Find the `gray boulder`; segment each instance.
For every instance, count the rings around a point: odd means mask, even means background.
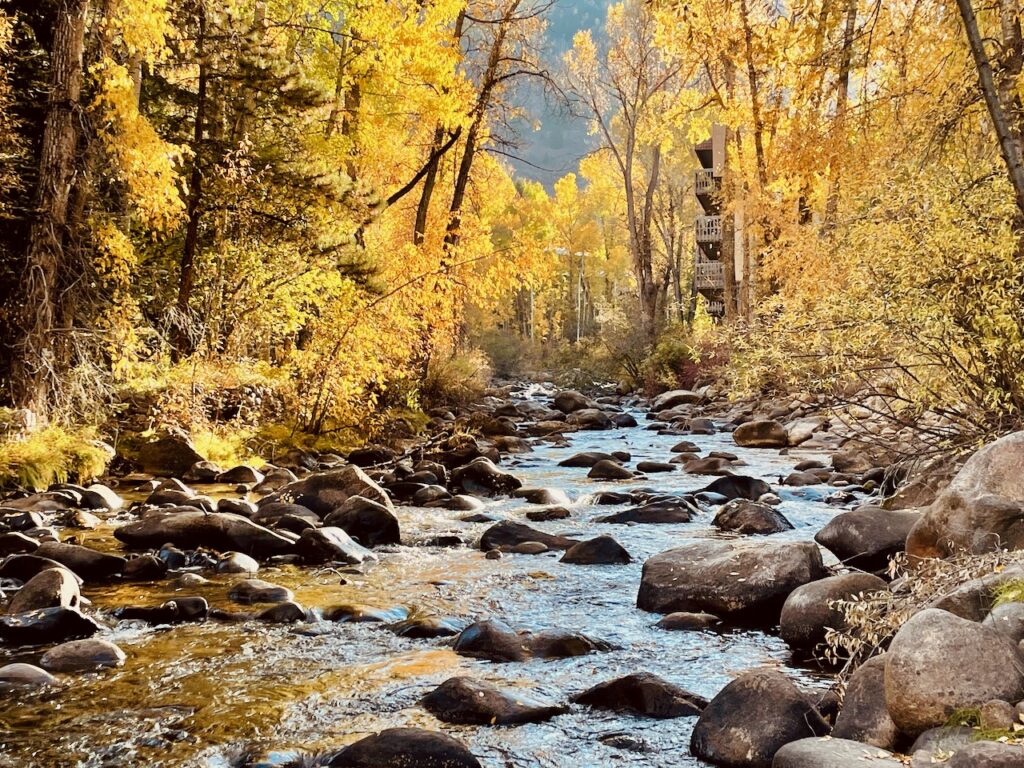
[[[778,750],[772,763],[772,768],[900,768],[904,765],[892,752],[855,741],[831,737],[825,738],[806,738],[787,744]]]
[[[832,605],[837,601],[845,601],[855,596],[888,589],[886,582],[874,575],[862,573],[849,573],[823,578],[796,588],[788,597],[783,606],[780,618],[780,633],[783,640],[794,650],[811,651],[824,642],[828,629],[841,630],[847,625],[842,610]]]
[[[695,542],[651,557],[644,563],[637,603],[640,609],[659,613],[686,612],[708,612],[727,620],[756,623],[761,626],[772,626],[777,622],[783,602],[795,588],[827,576],[818,547],[810,542],[738,541],[708,541]]]
[[[90,638],[70,641],[56,646],[45,653],[40,660],[40,666],[48,671],[66,673],[92,671],[97,669],[119,667],[125,663],[126,655],[123,650],[113,643],[102,639]]]
[[[1024,660],[1016,645],[996,630],[937,609],[926,609],[908,620],[895,636],[886,655],[885,678],[885,700],[890,716],[902,732],[914,737],[929,728],[944,724],[955,711],[980,706],[993,699],[1016,702],[1024,698]]]
[[[914,511],[891,511],[877,507],[867,506],[838,514],[816,534],[815,540],[834,554],[841,561],[848,566],[871,572],[883,572],[888,568],[889,560],[892,556],[904,550],[909,533],[921,518],[921,513]]]
[[[378,558],[372,552],[356,542],[342,529],[329,526],[317,529],[308,529],[303,532],[295,547],[296,551],[306,563],[315,564],[331,562],[342,562],[353,565]]]
[[[364,738],[348,746],[328,759],[326,765],[332,768],[481,768],[481,764],[462,743],[444,734],[417,728],[393,728]]]
[[[772,420],[760,420],[747,422],[737,427],[733,434],[733,439],[736,444],[743,447],[762,448],[783,448],[789,444],[789,438],[785,427],[779,422]]]
[[[885,705],[885,654],[870,658],[855,670],[848,682],[843,706],[836,720],[832,735],[838,738],[851,740],[890,750],[895,749],[899,736],[899,732]]]
[[[568,708],[562,705],[528,696],[503,690],[489,682],[468,677],[460,676],[449,679],[420,700],[423,707],[440,720],[447,723],[473,725],[514,725],[532,722],[540,722],[567,712]]]
[[[1008,744],[990,741],[980,741],[969,745],[955,752],[947,764],[949,768],[1024,768],[1024,746],[1017,744]]]
[[[647,717],[665,719],[698,715],[708,704],[706,699],[647,672],[640,672],[601,683],[575,696],[573,700],[577,703],[597,708],[630,713]]]
[[[829,727],[812,703],[790,680],[780,673],[772,670],[756,670],[743,674],[731,682],[714,697],[700,715],[692,733],[690,746],[692,755],[716,765],[732,768],[771,768],[776,753],[786,744],[807,738],[826,735]]]
[[[772,534],[793,529],[793,526],[785,516],[769,505],[745,499],[734,499],[721,507],[711,523],[717,528],[742,534]]]
[[[259,505],[279,501],[288,501],[308,508],[323,517],[339,507],[352,496],[362,496],[383,505],[389,509],[393,509],[392,501],[385,491],[359,467],[350,465],[342,468],[313,474],[296,482],[286,485],[279,491],[261,500]]]

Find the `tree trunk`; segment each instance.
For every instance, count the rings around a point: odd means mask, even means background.
[[[204,59],[206,26],[205,9],[201,1],[197,6],[198,20],[198,29],[196,45],[199,70],[192,149],[193,153],[193,163],[189,184],[189,198],[187,206],[187,224],[180,266],[179,285],[176,306],[176,338],[173,351],[173,360],[178,360],[192,351],[192,330],[187,327],[190,323],[190,304],[194,285],[195,259],[198,251],[203,192],[203,173],[201,167],[206,116],[208,80],[208,66]]]
[[[969,45],[979,77],[979,85],[999,141],[1001,154],[1014,192],[1020,218],[1024,218],[1024,166],[1021,159],[1024,154],[1020,139],[1014,137],[1014,131],[1006,112],[1006,106],[1001,101],[994,78],[991,63],[985,50],[983,40],[972,5],[970,0],[957,0],[958,6]]]
[[[40,422],[47,421],[58,389],[64,355],[55,336],[54,319],[59,316],[62,299],[60,285],[65,265],[65,237],[78,134],[85,29],[90,0],[62,0],[57,11],[50,61],[49,91],[40,152],[39,172],[34,211],[26,253],[24,323],[20,368],[14,379],[16,403],[33,411]]]
[[[830,163],[830,182],[824,217],[823,231],[829,233],[835,225],[841,179],[840,171],[842,161],[846,148],[845,135],[853,41],[855,30],[857,7],[857,0],[848,0],[845,25],[836,90],[836,113],[832,131],[833,135]]]

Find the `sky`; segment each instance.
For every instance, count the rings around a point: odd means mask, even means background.
[[[508,158],[518,177],[533,179],[542,182],[550,191],[555,181],[567,173],[576,171],[579,161],[594,145],[594,137],[588,135],[587,119],[572,116],[556,99],[546,98],[541,87],[533,84],[521,88],[518,96],[529,112],[533,122],[523,121],[517,125],[521,146],[515,151],[519,158]],[[557,74],[561,68],[563,54],[571,48],[573,36],[581,29],[592,29],[596,37],[602,28],[609,0],[556,0],[548,15],[547,43],[549,48],[547,56],[552,73]]]

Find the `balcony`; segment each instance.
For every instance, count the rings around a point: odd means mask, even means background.
[[[712,216],[697,216],[695,220],[695,238],[697,243],[708,243],[717,244],[722,242],[722,217],[717,215]]]
[[[705,290],[715,291],[724,289],[724,274],[722,262],[708,261],[697,261],[695,265],[695,286],[698,291]]]
[[[700,169],[695,172],[695,193],[698,197],[711,196],[716,190],[716,184],[713,169]]]
[[[708,301],[706,305],[707,311],[709,315],[715,318],[719,318],[723,317],[725,313],[724,308],[724,301],[713,300],[715,301]]]

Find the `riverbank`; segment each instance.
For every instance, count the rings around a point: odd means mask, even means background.
[[[806,724],[813,710],[827,727],[835,722],[834,672],[820,663],[831,601],[857,594],[864,586],[817,595],[817,613],[785,617],[789,594],[842,579],[842,559],[887,577],[885,564],[920,519],[919,512],[872,511],[894,485],[884,456],[850,438],[870,430],[871,415],[829,416],[817,398],[770,404],[717,402],[706,392],[672,392],[653,402],[608,394],[591,398],[538,385],[513,385],[493,392],[457,419],[436,415],[449,437],[314,458],[316,467],[227,468],[227,476],[190,465],[177,482],[127,476],[113,492],[68,487],[5,501],[4,525],[24,529],[0,536],[6,555],[0,574],[12,602],[28,588],[14,589],[45,566],[29,550],[62,562],[83,580],[56,593],[60,622],[4,617],[0,662],[51,666],[54,679],[37,688],[18,687],[0,712],[5,729],[3,756],[18,765],[279,765],[304,760],[363,766],[345,745],[390,728],[419,728],[457,740],[434,744],[459,765],[700,765],[720,747],[707,733],[740,728],[753,739],[811,736],[787,720],[766,724],[763,706],[731,708],[738,721],[712,717],[735,682],[773,670],[768,680]],[[62,672],[44,660],[66,626],[120,647],[106,668]],[[530,713],[511,713],[509,701],[487,689],[487,709],[466,715],[465,688],[443,682],[464,676],[511,691]],[[642,671],[665,682],[627,681],[627,693],[582,695],[598,684]],[[885,748],[909,752],[913,744],[900,734]],[[608,709],[611,701],[637,701],[631,710]],[[694,591],[681,587],[695,561]],[[658,562],[672,552],[666,583]],[[515,728],[478,724],[511,718]]]

